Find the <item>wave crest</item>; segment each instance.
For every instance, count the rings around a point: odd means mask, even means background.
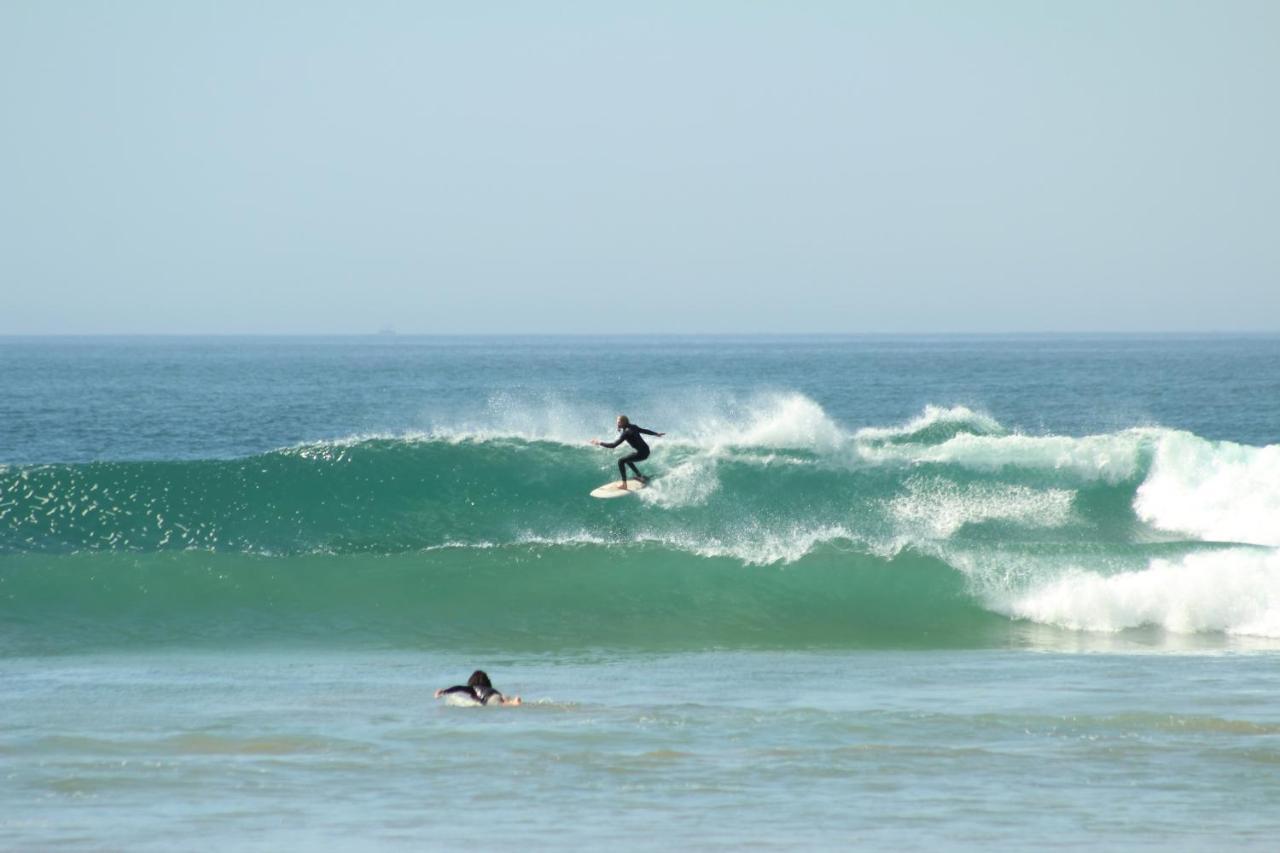
[[[503,417],[478,427],[308,443],[243,459],[0,467],[0,555],[6,559],[91,552],[132,556],[190,550],[273,559],[322,556],[480,555],[510,569],[520,559],[563,561],[585,548],[595,555],[644,551],[677,578],[711,561],[809,571],[816,560],[836,579],[843,568],[875,566],[881,583],[898,583],[893,571],[923,555],[991,612],[1075,630],[1115,631],[1147,624],[1178,632],[1218,632],[1280,638],[1280,551],[1238,546],[1280,546],[1280,445],[1250,447],[1151,426],[1082,437],[1020,434],[967,407],[930,407],[902,425],[846,430],[813,399],[794,393],[706,403],[656,425],[669,430],[645,468],[655,481],[636,498],[601,503],[586,496],[591,487],[613,478],[615,457],[580,441],[585,410],[566,405],[534,420],[513,403],[498,407]]]

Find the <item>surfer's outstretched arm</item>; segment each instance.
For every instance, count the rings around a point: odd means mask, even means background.
[[[640,433],[657,437],[661,437],[666,434],[662,432],[657,432],[641,427],[636,427]]]
[[[602,441],[598,439],[593,439],[591,444],[606,448],[615,448],[623,441],[623,437],[620,437],[611,443]]]

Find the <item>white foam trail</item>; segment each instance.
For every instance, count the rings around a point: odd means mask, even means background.
[[[1157,626],[1176,633],[1218,632],[1280,639],[1280,551],[1235,550],[1191,554],[1177,560],[1153,559],[1145,569],[1108,575],[1077,569],[994,604],[995,609],[1013,616],[1076,630],[1111,632],[1143,626]]]
[[[1075,491],[1065,489],[1037,489],[1016,485],[993,483],[960,485],[939,477],[928,478],[914,477],[907,482],[905,492],[894,498],[889,505],[890,514],[909,531],[936,539],[948,539],[967,524],[989,521],[1007,521],[1030,527],[1061,527],[1071,520]]]
[[[1140,518],[1161,529],[1188,534],[1207,540],[1280,546],[1280,444],[1257,448],[1226,442],[1211,442],[1185,432],[1169,432],[1160,437],[1150,473],[1137,491],[1134,508]]]
[[[611,547],[637,545],[655,545],[707,558],[730,558],[747,565],[784,565],[796,562],[821,545],[839,542],[860,543],[858,537],[846,527],[839,525],[804,527],[798,525],[777,529],[746,524],[731,535],[710,536],[688,532],[637,531],[624,539],[609,538],[586,530],[549,535],[527,533],[519,536],[514,544],[560,546],[590,545]],[[462,547],[496,547],[487,542]]]
[[[334,452],[358,446],[367,442],[376,441],[429,442],[439,438],[431,433],[419,431],[405,431],[400,433],[384,432],[372,432],[356,433],[333,439],[303,441],[290,446],[279,448],[271,452],[307,459],[331,460],[334,456]]]

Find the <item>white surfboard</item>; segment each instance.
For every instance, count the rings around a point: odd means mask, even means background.
[[[645,483],[632,479],[627,481],[627,489],[621,489],[622,481],[616,481],[601,486],[591,491],[590,495],[597,498],[608,499],[622,497],[643,489]]]

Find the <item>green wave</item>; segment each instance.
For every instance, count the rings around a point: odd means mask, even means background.
[[[746,565],[730,558],[700,558],[657,547],[529,546],[486,549],[458,548],[395,556],[331,555],[276,557],[199,553],[30,556],[0,558],[4,596],[0,643],[9,654],[40,654],[138,646],[314,643],[421,648],[554,650],[617,647],[654,650],[723,647],[934,647],[990,644],[1007,638],[1011,622],[982,609],[968,594],[961,576],[939,560],[908,553],[889,560],[835,549],[813,554],[786,568]]]
[[[1223,489],[1224,475],[1244,484],[1270,482],[1276,450],[1207,442],[1185,433],[1142,429],[1086,438],[1022,436],[926,414],[917,425],[798,444],[665,443],[645,466],[656,478],[649,489],[619,501],[596,501],[586,493],[612,476],[613,455],[591,447],[518,437],[386,438],[308,445],[240,459],[0,467],[0,639],[6,652],[83,650],[112,645],[264,641],[503,649],[851,646],[963,646],[1024,642],[1028,632],[1157,630],[1280,638],[1280,578],[1265,488]]]

